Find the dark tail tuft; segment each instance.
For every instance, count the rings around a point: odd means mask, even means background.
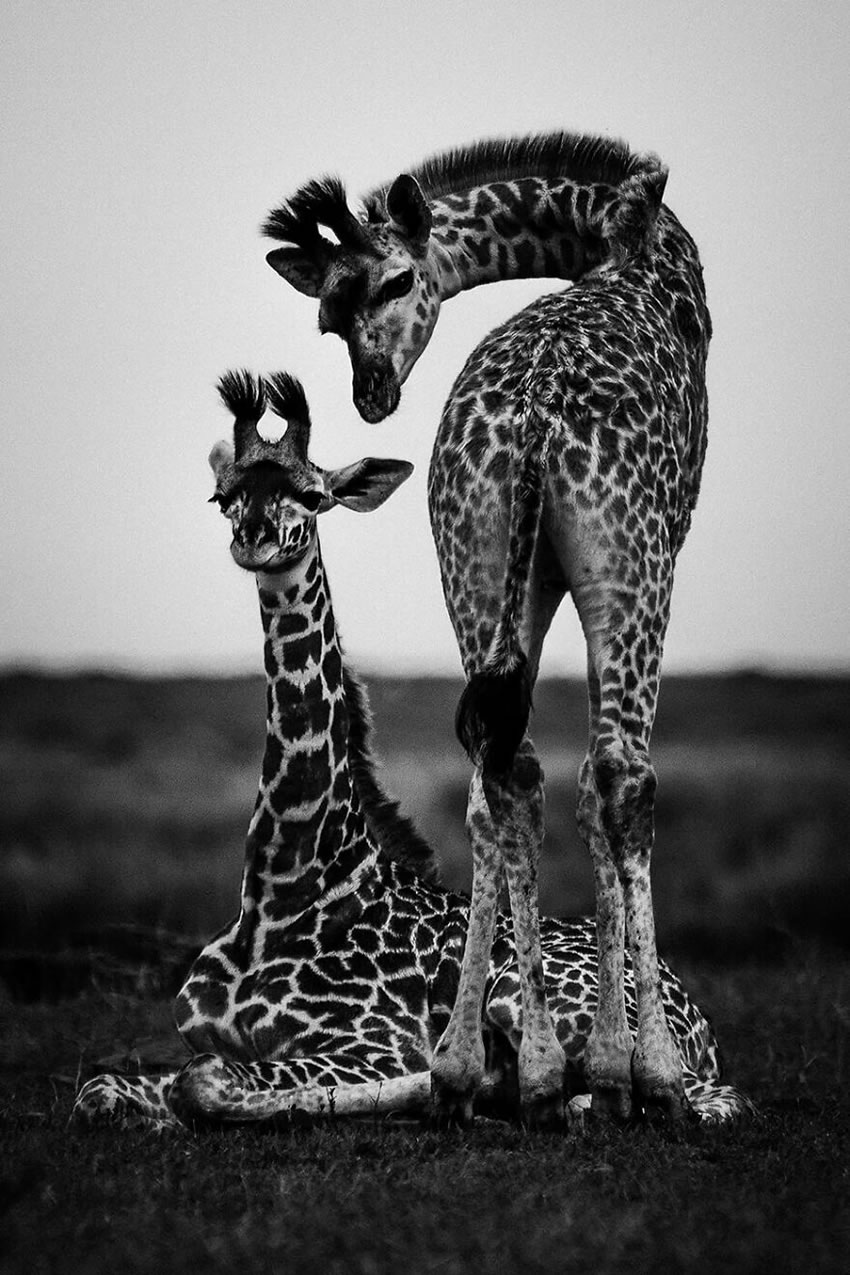
[[[456,732],[461,743],[474,763],[481,765],[485,774],[500,777],[509,773],[526,730],[532,706],[531,685],[525,654],[520,654],[515,666],[503,673],[483,671],[472,675],[460,699],[456,714]]]

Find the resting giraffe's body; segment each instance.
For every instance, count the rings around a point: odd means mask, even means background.
[[[680,1060],[663,1010],[649,874],[656,779],[648,754],[676,556],[687,532],[700,483],[707,415],[705,368],[710,326],[697,248],[662,199],[667,174],[658,159],[600,139],[560,135],[503,143],[485,143],[440,157],[365,197],[365,220],[350,212],[338,181],[313,182],[267,218],[265,232],[289,245],[269,253],[269,263],[300,291],[318,298],[320,328],[344,337],[353,366],[355,403],[366,420],[380,420],[396,408],[402,383],[429,340],[442,301],[464,289],[506,278],[551,275],[574,281],[567,292],[538,301],[486,338],[470,358],[447,403],[432,459],[428,501],[445,592],[469,684],[459,711],[459,732],[477,765],[468,801],[474,868],[469,934],[459,992],[449,1027],[434,1056],[435,1094],[445,1109],[468,1109],[485,1065],[478,1025],[502,871],[506,873],[522,974],[524,1033],[519,1062],[521,1098],[530,1115],[545,1120],[558,1108],[562,1049],[546,997],[537,909],[537,862],[542,834],[542,773],[525,728],[543,640],[562,597],[572,594],[587,641],[590,716],[589,747],[579,780],[578,820],[593,861],[596,887],[600,997],[585,1061],[595,1107],[626,1117],[635,1102],[681,1118],[686,1104]],[[639,1013],[635,1040],[623,998],[625,933],[636,971]],[[336,246],[321,237],[322,224],[336,232]]]
[[[315,527],[315,514],[335,502],[371,508],[410,472],[395,462],[365,462],[328,475],[306,462],[306,403],[290,382],[277,378],[266,391],[234,377],[224,382],[226,400],[237,415],[235,460],[220,446],[213,454],[218,497],[233,524],[236,561],[257,571],[267,680],[267,735],[260,789],[247,840],[239,916],[197,958],[175,1003],[176,1022],[193,1056],[181,1071],[155,1078],[99,1075],[81,1090],[75,1110],[86,1118],[261,1120],[294,1108],[361,1114],[392,1109],[427,1110],[430,1094],[430,1064],[456,994],[467,922],[467,900],[438,886],[429,850],[377,787],[368,748],[368,716],[360,686],[345,674]],[[595,1002],[595,948],[592,922],[542,922],[550,1003],[567,1062],[563,1081],[569,1094],[584,1090],[582,1059]],[[486,984],[483,1023],[489,1063],[480,1098],[508,1111],[515,1108],[515,1060],[521,1034],[519,984],[510,920],[499,916]],[[734,1117],[744,1106],[736,1091],[719,1084],[718,1052],[709,1025],[669,971],[662,969],[665,1002],[696,1111],[706,1120]],[[268,392],[273,409],[291,420],[284,441],[304,423],[302,442],[263,445],[254,431]],[[364,496],[368,466],[379,466],[380,496]],[[632,1024],[636,1008],[630,979],[626,997]]]

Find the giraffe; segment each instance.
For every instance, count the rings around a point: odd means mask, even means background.
[[[458,984],[467,923],[468,901],[439,885],[433,853],[377,781],[370,743],[371,722],[364,690],[344,665],[316,528],[316,518],[338,504],[363,513],[377,507],[410,475],[407,462],[366,460],[329,472],[307,459],[310,414],[300,383],[282,373],[263,379],[232,371],[220,380],[221,396],[234,418],[234,444],[219,442],[209,457],[216,481],[214,499],[232,526],[231,554],[240,567],[256,576],[263,629],[267,697],[266,741],[259,790],[247,836],[238,917],[208,943],[192,966],[175,1002],[175,1022],[191,1055],[183,1067],[158,1076],[97,1075],[82,1087],[74,1109],[80,1120],[171,1125],[201,1121],[223,1124],[268,1120],[298,1108],[319,1115],[375,1115],[400,1110],[425,1114],[429,1108],[433,1049],[447,1022]],[[543,922],[549,994],[566,1061],[562,1082],[575,1107],[583,1104],[583,1055],[596,995],[593,924],[585,920]],[[521,1006],[510,918],[498,915],[482,1015],[487,1071],[475,1097],[479,1109],[503,1115],[516,1114],[516,1057],[521,1035]],[[663,991],[692,1103],[703,1121],[731,1120],[746,1110],[746,1099],[720,1082],[718,1048],[709,1024],[670,971],[662,965]],[[263,441],[256,428],[267,407],[288,423],[278,442]],[[635,1021],[634,985],[627,972],[627,1014]]]
[[[687,1114],[681,1067],[661,1002],[650,877],[656,779],[649,752],[675,559],[687,533],[699,488],[706,434],[705,364],[711,329],[696,246],[662,199],[668,172],[658,159],[598,137],[557,134],[476,145],[441,155],[364,197],[365,216],[355,215],[335,177],[311,182],[268,216],[263,232],[285,243],[268,254],[269,262],[292,286],[319,300],[319,327],[343,337],[350,353],[355,404],[366,421],[380,421],[397,407],[401,386],[431,336],[442,301],[468,288],[510,277],[555,276],[572,285],[531,305],[479,344],[452,389],[435,442],[429,478],[429,509],[446,599],[468,683],[458,710],[458,732],[476,766],[468,805],[474,868],[470,934],[455,1013],[435,1056],[434,1097],[444,1110],[466,1105],[484,1071],[478,1020],[501,873],[506,873],[521,963],[525,1030],[519,1080],[526,1108],[544,1120],[558,1098],[560,1047],[545,997],[537,914],[537,862],[542,831],[542,772],[526,728],[542,644],[558,604],[570,592],[582,624],[587,647],[589,742],[578,783],[578,822],[594,866],[600,995],[585,1059],[595,1110],[626,1119],[635,1104],[677,1121]],[[636,1037],[626,1024],[623,989],[626,938],[636,970],[639,1012]]]

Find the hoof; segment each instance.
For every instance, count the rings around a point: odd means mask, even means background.
[[[438,1083],[432,1078],[431,1118],[430,1123],[434,1130],[444,1130],[453,1128],[470,1129],[474,1122],[473,1104],[474,1096],[471,1091],[461,1093]]]
[[[538,1096],[532,1099],[523,1099],[521,1106],[522,1123],[527,1129],[540,1132],[551,1131],[563,1132],[568,1126],[569,1122],[563,1094],[559,1093]]]
[[[639,1095],[639,1102],[644,1120],[650,1125],[683,1129],[690,1125],[699,1124],[699,1117],[682,1093],[675,1091],[646,1095]]]
[[[634,1117],[635,1110],[630,1087],[600,1084],[593,1087],[590,1106],[590,1112],[593,1117],[621,1124],[629,1123]]]
[[[471,1101],[458,1101],[454,1103],[442,1102],[438,1104],[433,1104],[431,1109],[430,1128],[434,1131],[445,1131],[453,1129],[470,1130],[474,1124],[473,1105]]]

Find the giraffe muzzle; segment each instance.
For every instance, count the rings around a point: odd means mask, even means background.
[[[372,367],[365,370],[355,369],[353,379],[353,401],[362,418],[369,423],[379,423],[395,411],[400,401],[401,390],[399,381],[392,367]]]
[[[277,541],[266,541],[260,544],[247,544],[235,539],[231,542],[231,555],[238,566],[249,571],[268,570],[275,560],[283,558],[282,550]]]

